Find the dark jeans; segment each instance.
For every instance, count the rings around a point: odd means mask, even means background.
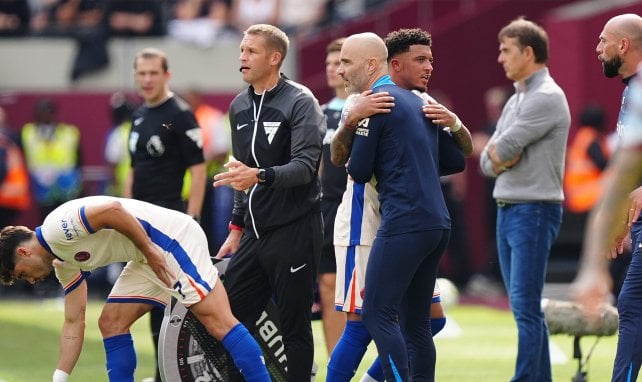
[[[619,329],[617,350],[612,377],[612,381],[636,381],[642,362],[642,259],[640,258],[642,238],[642,222],[638,221],[633,224],[631,229],[632,251],[632,258],[619,296],[617,305],[619,314]]]
[[[548,337],[548,330],[541,307],[542,292],[545,280],[547,263],[551,247],[559,231],[562,218],[562,204],[538,202],[509,204],[498,208],[496,229],[498,253],[502,275],[518,330],[518,349],[515,374],[511,381],[521,381],[542,382],[551,381],[551,370]]]

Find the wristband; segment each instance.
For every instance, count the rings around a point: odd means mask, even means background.
[[[243,227],[236,225],[230,222],[228,225],[228,229],[230,232],[233,231],[238,231],[242,232],[243,231]]]
[[[456,115],[456,120],[453,126],[450,127],[450,132],[453,133],[454,133],[460,130],[462,126],[462,123],[459,117],[457,116]]]
[[[55,382],[67,382],[69,375],[69,374],[59,369],[56,369],[53,374],[52,381]]]
[[[201,217],[197,215],[196,216],[192,216],[193,220],[194,220],[198,223],[200,224],[201,222]]]

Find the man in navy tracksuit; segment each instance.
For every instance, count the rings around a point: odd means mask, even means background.
[[[439,176],[438,128],[426,119],[421,111],[422,100],[412,93],[394,85],[387,74],[387,52],[384,42],[372,32],[350,36],[345,42],[341,52],[341,65],[337,72],[344,78],[349,93],[361,92],[369,88],[376,92],[385,91],[394,97],[395,105],[388,114],[378,114],[362,120],[357,127],[347,170],[356,182],[365,183],[375,176],[380,200],[382,221],[372,248],[366,274],[363,313],[363,321],[377,346],[387,381],[409,381],[411,373],[413,381],[434,381],[435,350],[430,331],[428,315],[439,261],[448,241],[450,229],[450,220],[440,187]]]
[[[287,361],[287,380],[293,382],[310,381],[313,361],[314,346],[311,325],[311,307],[313,300],[313,290],[323,239],[318,170],[326,121],[317,101],[308,89],[280,75],[279,70],[287,51],[288,37],[275,26],[261,24],[248,27],[241,43],[240,67],[244,80],[251,85],[233,100],[229,111],[234,159],[225,165],[229,171],[216,176],[214,186],[231,185],[235,190],[234,208],[229,235],[216,257],[234,254],[226,271],[225,283],[233,313],[241,321],[252,327],[270,299],[274,297],[278,311]]]

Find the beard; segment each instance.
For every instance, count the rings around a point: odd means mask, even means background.
[[[619,74],[619,70],[622,65],[622,61],[621,57],[617,56],[609,60],[602,61],[603,71],[604,75],[608,78],[612,78],[617,76]]]

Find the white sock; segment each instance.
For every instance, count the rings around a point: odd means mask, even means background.
[[[360,381],[361,382],[378,382],[373,378],[366,372],[362,377]]]

